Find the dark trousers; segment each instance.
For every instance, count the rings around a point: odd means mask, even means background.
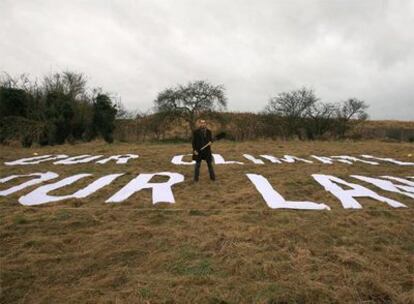
[[[205,160],[207,163],[208,168],[209,172],[209,175],[211,180],[215,180],[215,175],[212,163],[212,160]],[[199,179],[200,168],[201,164],[201,160],[197,160],[199,161],[196,161],[194,175],[194,181],[198,181]]]

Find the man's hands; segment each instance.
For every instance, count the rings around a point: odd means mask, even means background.
[[[211,145],[212,143],[210,140],[206,145],[201,148],[200,151]],[[198,155],[199,153],[195,150],[193,151],[194,155]]]
[[[211,145],[212,143],[210,140],[206,145],[201,148],[200,151]]]

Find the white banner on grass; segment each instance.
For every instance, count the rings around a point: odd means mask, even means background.
[[[162,203],[160,202],[171,203],[175,203],[174,196],[172,190],[172,186],[176,184],[184,181],[184,177],[182,174],[170,172],[156,172],[158,173],[144,174],[140,174],[107,200],[106,199],[106,203],[118,203],[124,201],[137,192],[143,189],[152,189],[152,196],[153,204]],[[165,176],[170,177],[168,181],[160,183],[153,183],[149,181],[156,175],[161,176]]]
[[[82,189],[75,192],[75,193],[68,195],[48,195],[49,192],[59,189],[72,184],[86,177],[92,176],[92,174],[83,173],[71,176],[63,179],[55,183],[50,184],[42,186],[38,188],[24,196],[20,197],[19,202],[23,205],[31,206],[44,204],[74,198],[84,198],[90,195],[113,182],[117,178],[123,175],[123,173],[119,174],[112,174],[104,176],[98,179]]]
[[[362,207],[359,203],[355,198],[358,197],[368,197],[386,203],[392,207],[396,208],[403,207],[407,207],[407,206],[397,201],[382,196],[367,188],[357,184],[347,182],[337,177],[330,175],[316,174],[312,174],[312,177],[320,184],[324,186],[325,190],[331,193],[339,199],[344,208],[362,209]],[[346,190],[338,185],[343,185],[348,187],[352,189]]]
[[[58,159],[63,159],[69,157],[66,155],[63,154],[59,155],[47,155],[32,157],[20,159],[13,161],[3,163],[8,166],[23,165],[31,165]]]
[[[4,178],[0,179],[0,184],[13,180],[17,178],[28,177],[33,177],[31,176],[37,177],[18,185],[5,190],[0,191],[0,196],[7,196],[14,193],[22,190],[29,187],[43,183],[43,182],[51,180],[57,178],[59,175],[53,172],[46,172],[44,173],[37,173],[18,175],[14,175]]]
[[[325,204],[306,201],[288,201],[283,198],[271,185],[266,178],[261,175],[257,174],[252,174],[250,173],[246,175],[256,188],[262,196],[268,206],[273,209],[281,209],[279,208],[288,209],[292,209],[315,210],[330,210],[330,207]]]

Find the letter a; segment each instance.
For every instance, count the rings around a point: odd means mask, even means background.
[[[381,178],[385,178],[402,183],[404,183],[403,185],[394,183],[388,180],[369,177],[357,175],[351,175],[351,177],[370,183],[378,187],[383,190],[387,191],[401,194],[409,197],[414,199],[414,183],[404,179],[388,176],[384,176]]]
[[[344,208],[362,209],[362,207],[354,197],[368,197],[379,201],[384,202],[391,206],[395,208],[402,207],[406,207],[405,205],[397,201],[382,196],[367,188],[357,184],[349,183],[341,179],[334,176],[329,175],[317,174],[313,174],[312,177],[320,184],[324,186],[325,190],[331,193],[339,199]],[[351,188],[350,190],[346,190],[340,187],[338,184],[341,184]]]

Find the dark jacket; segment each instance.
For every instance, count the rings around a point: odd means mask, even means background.
[[[200,151],[201,148],[206,145],[209,141],[213,142],[212,136],[212,132],[208,129],[206,128],[205,132],[205,136],[202,128],[197,128],[193,133],[192,142],[192,146],[193,150],[197,151],[199,155],[194,155],[194,151],[193,154],[193,160],[202,160],[200,159],[208,160],[212,160],[211,146],[209,146]]]

